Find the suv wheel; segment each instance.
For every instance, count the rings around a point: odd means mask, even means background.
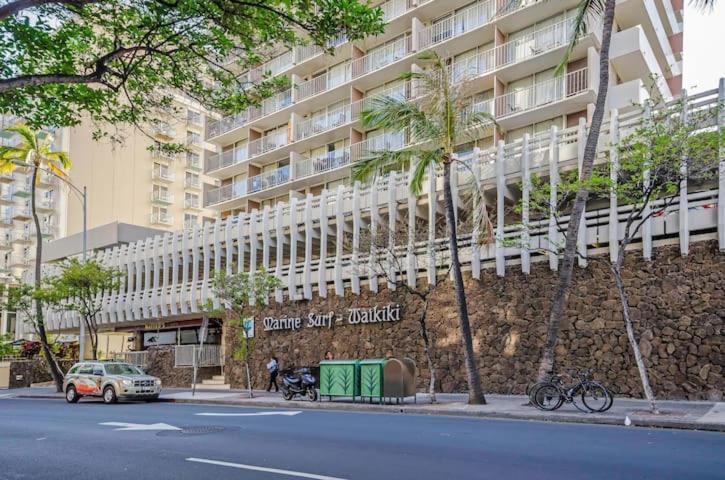
[[[117,402],[117,398],[114,387],[110,386],[105,387],[103,391],[103,399],[104,403],[109,404],[115,403]]]
[[[66,390],[65,398],[68,403],[77,403],[80,398],[74,385],[69,385]]]

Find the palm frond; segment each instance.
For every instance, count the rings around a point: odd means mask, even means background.
[[[717,3],[717,0],[690,0],[689,4],[703,11],[713,12],[712,11]]]
[[[24,149],[12,146],[0,146],[0,172],[5,173],[10,172],[17,168],[17,162],[21,162],[25,160],[26,152]]]
[[[365,129],[382,129],[399,131],[405,129],[414,123],[428,121],[425,115],[416,103],[407,100],[389,96],[379,96],[371,98],[369,106],[361,112],[361,118],[362,124]]]
[[[360,160],[354,163],[352,167],[352,176],[353,180],[365,182],[369,181],[376,176],[386,174],[392,171],[408,170],[412,160],[420,153],[417,149],[411,148],[396,150],[388,150],[374,151],[370,152]]]
[[[20,135],[23,139],[29,151],[30,150],[38,150],[38,139],[37,134],[26,125],[21,123],[20,123],[6,129],[7,132],[14,133]]]
[[[571,37],[566,50],[560,62],[555,71],[555,75],[559,75],[563,73],[581,37],[587,33],[589,29],[588,24],[588,20],[592,18],[601,18],[604,12],[605,6],[607,0],[581,0],[577,7],[577,12],[573,23],[573,27],[570,33]]]
[[[439,152],[437,151],[427,151],[421,152],[416,158],[416,163],[409,182],[409,186],[411,193],[417,196],[422,191],[423,183],[432,166],[436,165],[440,160]]]
[[[45,155],[47,159],[49,164],[56,163],[58,167],[64,170],[68,170],[72,167],[72,163],[67,153],[62,151],[56,152],[50,152]]]

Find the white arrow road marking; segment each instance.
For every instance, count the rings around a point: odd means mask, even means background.
[[[242,413],[225,413],[207,412],[197,413],[194,415],[201,416],[208,416],[231,417],[236,417],[259,416],[271,416],[275,415],[286,416],[293,416],[302,413],[301,411],[264,411],[266,412]]]
[[[191,457],[186,459],[187,461],[228,467],[247,470],[264,472],[290,476],[301,478],[305,478],[317,480],[345,480],[341,478],[307,473],[287,470],[264,467],[235,463]]]
[[[138,430],[182,430],[179,428],[165,423],[143,424],[130,423],[118,422],[104,422],[99,424],[101,425],[120,427],[113,430],[119,431]]]

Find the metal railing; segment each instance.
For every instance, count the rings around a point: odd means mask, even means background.
[[[351,73],[354,78],[367,74],[382,68],[410,54],[412,49],[412,36],[406,35],[398,39],[382,48],[375,50],[359,58],[352,60],[351,65]]]
[[[453,63],[450,69],[450,77],[453,82],[460,82],[486,74],[494,70],[496,66],[494,50],[490,49],[479,53],[473,56],[458,60]]]
[[[573,32],[574,18],[569,19],[553,24],[524,36],[498,46],[495,50],[496,66],[501,67],[509,65],[518,62],[545,52],[568,44],[571,38]]]
[[[297,101],[316,95],[348,82],[351,78],[351,64],[349,61],[344,64],[343,68],[329,71],[317,77],[301,83],[296,86],[297,97]]]
[[[311,158],[303,158],[294,164],[294,178],[297,179],[336,169],[350,164],[350,147],[329,152],[323,155]]]
[[[206,173],[240,163],[248,159],[248,149],[246,145],[240,148],[236,148],[213,155],[208,158],[205,167],[205,171]]]
[[[199,367],[216,366],[222,365],[221,345],[210,344],[202,347],[198,345],[176,345],[174,351],[175,367],[190,367],[195,365]]]
[[[173,217],[167,213],[155,212],[150,214],[150,223],[153,224],[171,225],[173,222]]]
[[[169,203],[173,203],[175,197],[167,191],[156,190],[151,192],[151,200],[155,202]]]
[[[579,70],[541,82],[535,84],[529,87],[514,91],[495,98],[495,109],[497,117],[503,117],[515,114],[548,104],[553,103],[583,92],[588,88],[588,69],[584,68]]]
[[[496,13],[496,5],[494,0],[481,1],[452,15],[437,21],[427,28],[421,31],[419,39],[419,45],[421,49],[447,40],[466,33],[474,29],[487,23],[493,19]]]
[[[323,132],[348,123],[352,120],[354,108],[359,115],[359,102],[342,106],[324,113],[318,114],[300,122],[297,126],[295,133],[295,141],[300,140]]]
[[[152,179],[156,180],[173,181],[175,177],[173,172],[166,170],[157,169],[153,169],[152,172]]]
[[[248,179],[248,186],[247,190],[249,193],[253,193],[283,184],[290,180],[290,166],[286,165],[277,169],[257,175]]]
[[[121,352],[114,355],[115,360],[120,361],[145,368],[148,366],[148,351],[135,351],[133,352]]]
[[[276,134],[268,135],[248,143],[248,157],[251,158],[287,145],[288,141],[288,132],[281,132]]]

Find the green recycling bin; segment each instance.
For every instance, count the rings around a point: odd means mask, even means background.
[[[386,359],[367,359],[360,361],[360,396],[363,398],[368,397],[372,403],[372,398],[378,397],[380,404],[383,398],[383,371]]]
[[[352,397],[353,401],[360,395],[360,360],[326,360],[320,362],[320,395],[331,397],[337,396]]]

